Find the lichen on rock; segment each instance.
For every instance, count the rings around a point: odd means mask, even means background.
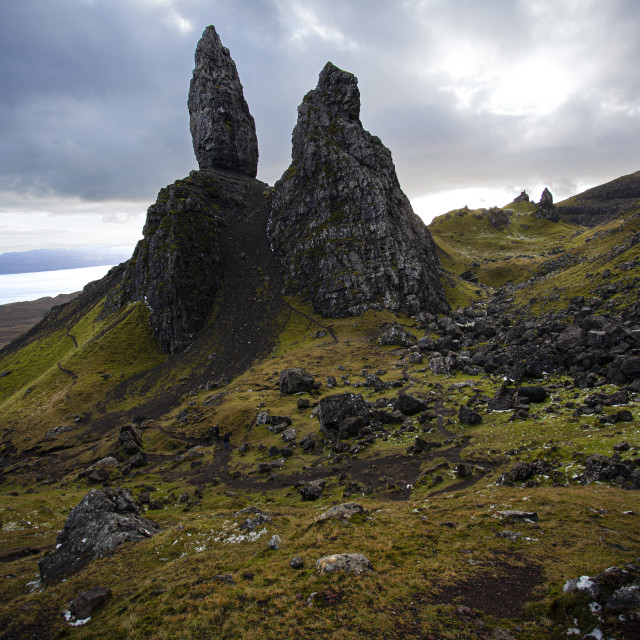
[[[317,88],[307,93],[298,109],[298,120],[293,132],[292,164],[273,189],[268,230],[273,246],[284,271],[285,293],[299,296],[312,303],[315,311],[326,317],[341,317],[360,314],[368,309],[387,309],[415,314],[422,310],[439,313],[449,309],[439,279],[440,267],[430,232],[412,209],[398,182],[390,152],[379,139],[366,131],[359,120],[360,98],[356,77],[328,63],[320,74]]]

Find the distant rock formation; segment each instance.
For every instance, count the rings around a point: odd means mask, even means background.
[[[195,65],[189,91],[188,106],[190,117],[190,127],[194,150],[200,169],[226,169],[236,171],[253,178],[257,174],[258,147],[254,121],[244,97],[236,67],[227,48],[223,46],[213,25],[205,29],[197,46],[195,57]]]
[[[298,295],[312,303],[315,311],[326,317],[357,315],[368,309],[387,309],[413,314],[423,310],[434,313],[445,312],[448,307],[439,279],[440,267],[430,232],[412,209],[398,182],[390,152],[379,139],[364,130],[359,119],[360,97],[356,77],[328,63],[320,74],[317,88],[307,93],[298,109],[298,120],[293,132],[292,163],[273,189],[268,230],[274,250],[284,269],[285,294]]]
[[[555,222],[559,222],[559,216],[553,201],[553,197],[549,189],[545,187],[538,205],[538,208],[534,214],[536,218],[545,219]]]
[[[557,205],[561,217],[568,222],[592,227],[638,208],[640,200],[640,170],[628,175],[622,176],[602,185],[596,186],[562,202]]]
[[[530,202],[530,200],[529,195],[525,192],[527,191],[522,191],[520,195],[515,198],[513,202],[516,203],[526,202]]]

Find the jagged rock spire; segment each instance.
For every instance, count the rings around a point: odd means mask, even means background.
[[[543,219],[547,219],[553,222],[559,222],[559,215],[553,201],[553,196],[547,187],[545,187],[540,200],[537,211],[535,213],[535,217]]]
[[[298,109],[298,120],[293,132],[292,164],[274,187],[268,231],[274,249],[283,267],[286,293],[310,301],[316,311],[325,316],[337,317],[359,314],[370,308],[416,313],[420,311],[443,312],[449,308],[439,279],[440,269],[432,238],[424,223],[414,213],[399,185],[390,152],[379,139],[364,130],[359,119],[360,97],[356,77],[328,62],[320,74],[317,88],[307,93]]]
[[[214,27],[209,25],[203,33],[195,53],[195,65],[189,91],[188,106],[190,117],[190,127],[194,150],[200,169],[228,169],[253,177],[257,176],[258,148],[254,121],[244,97],[236,66],[227,48],[223,46]]]

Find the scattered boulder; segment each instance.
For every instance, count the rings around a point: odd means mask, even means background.
[[[341,554],[336,554],[322,557],[316,561],[316,569],[320,576],[338,571],[358,575],[373,571],[372,565],[368,558],[362,554],[356,553],[345,553]]]
[[[70,604],[70,614],[77,620],[85,620],[91,617],[98,608],[104,605],[111,596],[111,589],[102,586],[98,586],[90,590],[82,593],[72,600]]]
[[[308,501],[318,500],[322,495],[326,482],[324,479],[319,479],[299,484],[297,488],[303,500]]]
[[[346,433],[351,433],[355,427],[360,425],[364,426],[368,412],[367,406],[361,394],[347,393],[325,397],[321,399],[318,406],[318,419],[323,432],[332,439],[344,438]]]
[[[289,395],[297,393],[310,391],[314,388],[315,380],[312,375],[301,368],[290,368],[281,371],[279,381],[279,389],[282,394]]]
[[[296,570],[301,569],[304,567],[304,561],[302,557],[298,555],[291,557],[290,564],[291,568]]]
[[[522,386],[518,388],[517,392],[518,396],[526,398],[533,403],[537,403],[544,402],[548,397],[548,392],[544,387],[536,385],[530,386]]]
[[[267,545],[270,550],[276,551],[280,549],[282,544],[282,541],[279,535],[273,535],[269,541]]]
[[[378,341],[381,346],[397,346],[408,347],[417,343],[417,339],[415,335],[399,324],[394,322],[394,323],[385,327],[379,337]]]
[[[151,537],[161,530],[157,524],[140,516],[139,511],[130,493],[122,488],[108,489],[92,489],[71,512],[57,538],[56,548],[43,557],[38,564],[43,582],[60,579],[69,574],[77,572],[96,558],[111,552],[123,544],[129,542],[137,542]]]
[[[584,464],[585,468],[584,472],[578,479],[583,484],[590,484],[594,482],[612,482],[628,489],[640,489],[640,470],[635,469],[632,461],[625,461],[617,460],[601,454],[593,454],[587,458]]]
[[[538,512],[531,512],[516,510],[505,510],[496,512],[496,515],[504,519],[515,520],[526,520],[535,522],[539,519]]]
[[[481,415],[477,412],[464,405],[461,405],[459,410],[458,417],[460,423],[464,425],[476,425],[482,423],[482,419]]]
[[[316,518],[316,522],[323,522],[331,519],[350,520],[355,514],[366,514],[367,512],[360,504],[354,503],[345,503],[330,508],[326,511]]]
[[[395,400],[394,405],[396,410],[400,411],[405,415],[413,415],[429,409],[427,403],[420,399],[403,392],[401,392]]]

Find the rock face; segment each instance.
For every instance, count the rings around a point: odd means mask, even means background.
[[[553,197],[549,189],[545,187],[538,205],[538,208],[534,215],[538,218],[545,219],[555,222],[559,222],[559,216],[553,201]]]
[[[121,545],[128,542],[136,542],[149,538],[161,530],[156,524],[140,516],[138,509],[131,495],[126,489],[117,489],[91,490],[71,512],[57,538],[56,548],[40,560],[38,564],[43,582],[58,580],[67,575],[78,571],[95,559],[114,550]]]
[[[619,177],[605,184],[594,187],[557,205],[563,219],[572,223],[591,227],[621,215],[633,209],[640,198],[640,170],[634,173]]]
[[[440,268],[433,241],[427,228],[413,212],[410,203],[400,188],[390,153],[378,138],[364,130],[359,119],[360,99],[356,77],[328,63],[320,74],[317,88],[306,95],[298,109],[298,121],[293,132],[292,163],[273,189],[268,230],[275,252],[283,266],[286,294],[299,296],[312,303],[315,311],[326,317],[342,317],[382,308],[414,314],[422,310],[438,313],[446,310],[448,306],[439,280]]]
[[[150,307],[151,315],[150,322],[162,350],[168,353],[181,353],[192,343],[196,334],[206,323],[218,292],[221,288],[226,270],[224,240],[221,236],[230,218],[238,216],[246,207],[251,193],[259,183],[250,179],[228,176],[216,171],[194,171],[187,177],[161,190],[155,204],[149,207],[141,241],[137,245],[131,260],[121,266],[120,285],[110,291],[102,313],[103,317],[129,303],[143,301]]]
[[[254,120],[246,103],[236,67],[227,48],[223,46],[213,25],[205,29],[195,51],[195,65],[189,91],[188,106],[190,117],[190,127],[194,150],[200,169],[226,169],[235,171],[253,178],[257,174],[258,148]]]
[[[302,368],[291,368],[281,371],[279,381],[279,389],[282,394],[289,395],[297,393],[310,391],[314,388],[315,380],[313,376]]]

